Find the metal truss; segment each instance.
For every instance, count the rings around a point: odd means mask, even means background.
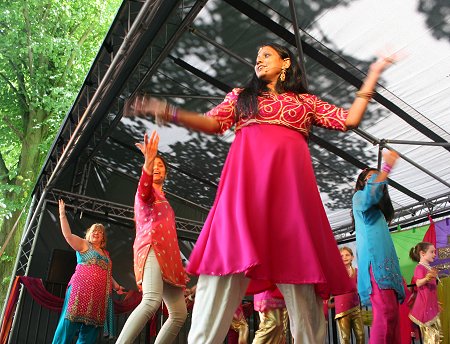
[[[88,150],[89,158],[94,156],[98,148],[109,136],[121,119],[125,100],[140,90],[145,82],[153,76],[159,66],[164,60],[180,37],[188,28],[198,13],[204,5],[206,1],[183,1],[179,3],[173,0],[171,1],[164,0],[164,5],[159,7],[150,18],[145,18],[145,22],[141,27],[141,36],[133,39],[138,42],[138,47],[146,47],[145,51],[135,53],[135,58],[128,61],[122,61],[128,65],[127,72],[124,76],[118,83],[117,88],[121,87],[119,92],[114,92],[116,96],[111,103],[109,108],[105,109],[109,115],[101,121],[96,128],[89,144]],[[164,18],[164,22],[157,26],[156,19]],[[134,70],[131,74],[129,73],[130,65]],[[156,28],[157,32],[152,32],[151,28]],[[102,105],[105,103],[103,99]]]
[[[27,275],[29,270],[29,264],[32,258],[36,244],[39,230],[40,229],[44,211],[46,207],[46,203],[42,196],[38,204],[36,201],[36,194],[32,201],[25,226],[25,229],[23,233],[19,247],[19,251],[17,256],[15,265],[9,286],[6,300],[8,299],[11,292],[12,285],[16,276],[20,276]],[[23,286],[21,286],[16,308],[15,313],[13,318],[12,329],[14,329],[18,317],[16,316],[23,298]],[[6,302],[0,318],[2,322],[6,308]]]
[[[430,198],[421,202],[416,203],[412,205],[400,208],[396,210],[396,217],[391,223],[392,226],[401,226],[407,224],[411,222],[415,219],[426,217],[429,215],[433,216],[446,213],[450,210],[450,192],[443,195],[438,196]]]
[[[111,218],[121,220],[133,221],[134,215],[133,207],[94,198],[57,189],[52,189],[47,194],[47,199],[49,203],[57,205],[59,199],[64,199],[66,204],[66,208],[87,213],[99,215],[107,218]]]
[[[36,239],[38,235],[44,212],[46,208],[46,202],[42,197],[38,204],[32,205],[29,212],[29,217],[23,233],[19,247],[19,250],[16,262],[15,275],[27,275],[29,268],[29,261],[31,260],[36,243]]]
[[[55,142],[37,185],[39,194],[52,184],[69,160],[76,157],[75,146],[79,144],[83,150],[83,158],[79,157],[81,164],[86,163],[93,157],[101,143],[105,141],[120,119],[125,99],[139,90],[155,72],[180,36],[188,29],[192,30],[192,22],[206,1],[148,0],[146,1],[126,1],[119,12],[92,68],[68,116],[57,141]],[[266,16],[254,8],[235,0],[226,0],[229,4],[256,21]],[[269,19],[265,25],[276,34],[294,44],[294,35]],[[307,44],[306,54],[328,66],[338,67]],[[73,186],[82,188],[82,180],[75,179],[83,176],[83,166],[78,166],[79,174],[74,177]],[[361,81],[346,75],[344,79],[353,84],[357,84]],[[337,69],[338,75],[343,76],[343,70]],[[422,197],[415,196],[420,202],[425,202]],[[441,138],[431,137],[436,140]],[[337,233],[342,232],[338,228]]]
[[[134,211],[133,207],[86,196],[52,188],[46,195],[46,200],[48,203],[57,205],[59,199],[63,198],[66,202],[66,208],[73,209],[86,213],[95,215],[111,219],[124,220],[133,223],[134,221]],[[176,217],[177,232],[179,239],[195,242],[201,230],[203,224],[202,222]]]
[[[75,171],[72,180],[71,187],[71,191],[75,193],[81,194],[85,194],[88,182],[89,173],[92,167],[92,161],[90,160],[87,161],[81,157],[78,157],[77,162],[75,167]]]
[[[67,199],[66,208],[75,210],[107,218],[127,221],[134,223],[134,211],[133,207],[111,202],[56,189],[51,189],[41,196],[39,203],[35,206],[31,207],[29,214],[32,214],[28,224],[25,229],[21,242],[16,262],[16,266],[14,275],[27,275],[29,267],[29,263],[32,257],[41,222],[42,222],[43,214],[48,204],[57,205],[60,198]],[[180,239],[195,242],[202,228],[202,223],[197,221],[181,218],[176,218],[177,232]]]
[[[179,239],[189,241],[195,243],[198,237],[203,226],[203,223],[201,222],[176,217],[176,222],[177,234]]]
[[[64,124],[58,136],[58,140],[54,142],[34,192],[42,192],[46,186],[51,185],[57,178],[69,160],[76,156],[75,147],[79,145],[86,149],[84,153],[90,158],[95,153],[99,144],[104,141],[120,120],[125,98],[134,93],[139,87],[152,73],[167,55],[170,49],[182,33],[195,17],[206,1],[148,0],[146,1],[126,1],[119,12],[81,89],[79,94],[67,116]]]
[[[395,213],[395,217],[390,224],[390,230],[396,230],[399,226],[407,228],[429,221],[428,217],[429,215],[436,219],[450,214],[450,192],[445,194],[427,199],[402,208],[396,209]],[[333,230],[333,233],[338,243],[351,241],[355,240],[355,235],[354,228],[350,225],[346,225]]]
[[[361,129],[357,128],[352,130],[361,137],[374,145],[379,145],[378,156],[378,168],[382,167],[381,166],[382,154],[383,147],[393,151],[396,151],[402,159],[406,161],[410,164],[444,185],[450,188],[450,184],[430,171],[424,167],[418,164],[403,154],[399,152],[392,147],[386,143],[398,144],[419,145],[427,146],[425,145],[435,146],[450,147],[450,143],[446,142],[429,142],[409,141],[401,140],[379,139],[365,131]]]

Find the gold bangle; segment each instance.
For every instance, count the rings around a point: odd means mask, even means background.
[[[368,101],[370,101],[372,99],[374,92],[375,91],[368,91],[366,92],[358,91],[355,93],[357,98],[362,98]]]

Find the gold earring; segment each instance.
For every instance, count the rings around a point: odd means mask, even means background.
[[[285,81],[286,73],[286,68],[282,68],[280,76],[280,81],[283,82]]]

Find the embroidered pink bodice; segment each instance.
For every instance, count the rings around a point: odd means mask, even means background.
[[[309,94],[297,94],[289,92],[278,95],[266,92],[259,99],[259,115],[239,119],[236,125],[236,131],[251,124],[268,124],[281,125],[301,132],[304,136],[308,136],[312,125],[314,125],[330,129],[345,131],[347,129],[345,123],[348,113],[347,111],[319,99],[317,96]],[[236,113],[236,104],[238,96],[242,89],[235,88],[228,94],[223,102],[213,109],[206,113],[206,116],[211,116],[217,119],[220,124],[220,134],[229,129],[235,123]]]

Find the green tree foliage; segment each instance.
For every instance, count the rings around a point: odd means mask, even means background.
[[[26,207],[33,187],[48,151],[62,120],[72,104],[111,24],[122,0],[0,0],[0,225],[0,246],[4,245],[6,239],[22,209]],[[14,263],[23,226],[23,219],[8,245],[0,264],[0,302],[4,298]]]

